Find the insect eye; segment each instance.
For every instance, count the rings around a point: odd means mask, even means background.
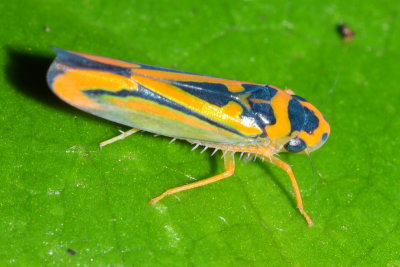
[[[307,146],[306,143],[300,138],[297,137],[290,139],[290,141],[284,145],[284,147],[287,151],[292,152],[300,152],[304,150]]]

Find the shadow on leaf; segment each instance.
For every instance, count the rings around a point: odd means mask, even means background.
[[[51,90],[47,84],[46,79],[47,71],[53,59],[42,55],[33,54],[12,48],[6,49],[8,56],[8,61],[5,68],[6,78],[21,92],[27,96],[44,104],[69,113],[79,114],[80,116],[94,120],[98,119],[65,103],[56,96]]]

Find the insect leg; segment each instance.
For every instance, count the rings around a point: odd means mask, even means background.
[[[287,172],[290,178],[295,195],[296,200],[297,204],[297,207],[302,215],[303,215],[307,222],[310,227],[314,225],[311,219],[305,211],[303,207],[303,204],[301,194],[296,179],[292,170],[291,166],[289,165],[283,161],[275,157],[271,157],[271,163]]]
[[[141,130],[139,129],[133,128],[129,130],[125,132],[124,132],[119,135],[107,140],[102,142],[99,144],[100,148],[103,148],[105,146],[115,142],[123,139],[130,135],[131,135]]]
[[[169,189],[157,197],[153,198],[150,202],[154,205],[159,201],[165,197],[179,192],[194,188],[203,186],[229,177],[233,175],[235,168],[235,163],[233,155],[229,154],[224,157],[225,172],[222,173],[202,180],[185,185]]]

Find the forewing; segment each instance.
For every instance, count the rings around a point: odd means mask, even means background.
[[[55,93],[63,100],[76,107],[101,117],[132,127],[163,135],[184,139],[214,143],[232,144],[257,142],[257,137],[263,134],[263,130],[258,125],[247,100],[248,95],[262,85],[218,78],[123,61],[56,49],[57,57],[50,68],[48,74],[48,83]]]

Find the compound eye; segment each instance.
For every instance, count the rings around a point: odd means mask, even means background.
[[[300,152],[307,148],[307,146],[305,143],[301,138],[295,137],[296,138],[292,138],[288,143],[287,142],[284,146],[285,149],[290,152],[296,152],[294,153]]]

